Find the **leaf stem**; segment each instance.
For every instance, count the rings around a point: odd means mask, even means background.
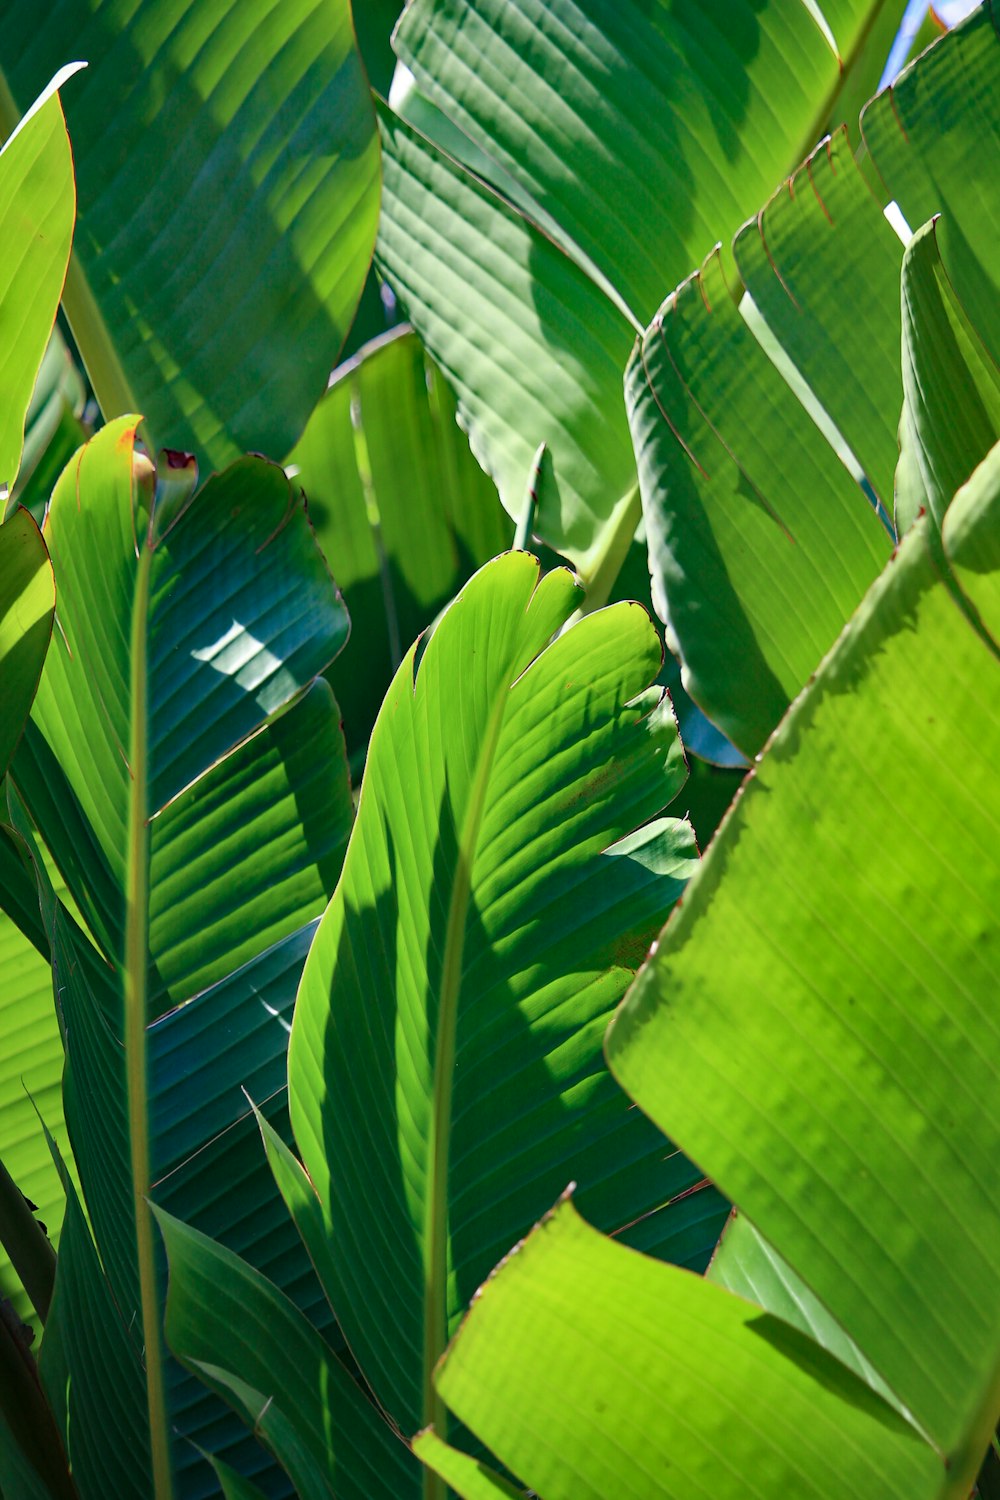
[[[425,1269],[423,1377],[423,1427],[432,1425],[443,1439],[447,1433],[447,1411],[434,1386],[433,1373],[447,1343],[447,1285],[449,1244],[448,1181],[452,1097],[458,1011],[467,920],[471,898],[472,866],[491,773],[509,696],[502,692],[491,710],[459,835],[444,947],[435,1044],[434,1101],[429,1144],[430,1186],[425,1209]],[[424,1500],[444,1500],[448,1490],[440,1476],[425,1467],[423,1479]]]

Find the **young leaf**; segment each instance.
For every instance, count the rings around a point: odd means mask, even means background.
[[[393,682],[372,737],[355,830],[340,883],[310,951],[295,1012],[289,1055],[290,1110],[295,1135],[337,1253],[329,1295],[349,1344],[382,1404],[405,1433],[440,1417],[430,1381],[434,1364],[466,1302],[489,1269],[571,1177],[603,1225],[619,1229],[693,1185],[697,1178],[629,1109],[603,1069],[599,1048],[607,1016],[682,888],[696,851],[687,824],[653,817],[682,785],[685,767],[668,699],[649,686],[662,654],[649,618],[638,605],[621,604],[588,616],[552,641],[580,597],[568,571],[556,570],[539,582],[536,561],[512,552],[475,574],[423,647],[412,648]]]

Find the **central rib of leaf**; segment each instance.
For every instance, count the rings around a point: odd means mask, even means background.
[[[448,1179],[451,1114],[458,1012],[460,1001],[467,919],[471,895],[473,861],[509,695],[506,688],[498,697],[486,725],[467,804],[458,833],[456,861],[450,893],[439,996],[434,1075],[434,1098],[428,1147],[429,1187],[425,1205],[424,1242],[424,1280],[423,1425],[433,1424],[443,1437],[446,1431],[446,1411],[433,1385],[433,1372],[447,1342],[447,1282],[449,1242]],[[436,1476],[425,1469],[425,1497],[444,1493]]]

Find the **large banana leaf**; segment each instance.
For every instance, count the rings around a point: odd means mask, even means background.
[[[916,1431],[850,1372],[781,1320],[680,1270],[640,1256],[599,1235],[567,1201],[556,1208],[506,1260],[481,1291],[439,1371],[438,1386],[445,1401],[542,1500],[690,1500],[695,1495],[727,1500],[767,1500],[793,1495],[804,1500],[857,1500],[861,1496],[889,1495],[932,1500],[941,1493],[942,1463]],[[416,1450],[436,1462],[434,1447],[421,1438]],[[492,1492],[482,1488],[463,1491],[476,1499]]]
[[[72,156],[57,88],[76,70],[68,67],[56,75],[33,104],[0,151],[0,232],[6,245],[0,272],[0,493],[4,497],[13,487],[21,459],[26,415],[36,377],[51,333],[67,269],[74,224],[75,202]],[[44,76],[26,100],[46,82]]]
[[[67,1034],[66,1119],[110,1296],[137,1347],[144,1347],[149,1392],[143,1395],[152,1472],[133,1471],[136,1493],[169,1495],[173,1463],[182,1469],[198,1455],[181,1441],[172,1461],[168,1422],[184,1405],[164,1365],[155,1242],[146,1199],[163,1191],[191,1219],[227,1212],[243,1248],[256,1247],[275,1273],[284,1212],[258,1155],[256,1218],[245,1224],[240,1182],[224,1172],[207,1173],[210,1143],[249,1112],[239,1083],[280,1075],[290,1006],[305,945],[300,933],[318,914],[336,882],[352,814],[338,713],[328,686],[312,683],[347,637],[347,619],[297,498],[280,470],[257,459],[242,460],[186,500],[154,489],[152,467],[133,451],[134,419],[112,423],[81,451],[55,490],[45,528],[59,589],[59,629],[11,775],[98,945],[88,942],[60,903],[45,903],[56,988]],[[99,1352],[82,1341],[69,1380],[71,1460],[75,1403],[98,1380]],[[185,1041],[200,1051],[197,1090],[174,1088]],[[278,1277],[304,1275],[301,1253]]]
[[[465,1305],[486,1272],[571,1178],[603,1226],[619,1231],[670,1200],[711,1236],[719,1227],[720,1203],[708,1228],[691,1167],[646,1127],[611,1084],[599,1055],[605,1020],[686,878],[695,852],[687,824],[652,818],[684,782],[683,759],[669,702],[650,683],[662,657],[652,624],[640,606],[623,604],[589,615],[549,644],[580,598],[568,572],[557,569],[539,582],[535,559],[513,552],[480,570],[422,647],[411,650],[392,685],[372,737],[355,829],[340,884],[310,950],[295,1011],[289,1055],[289,1112],[333,1249],[332,1264],[320,1268],[348,1342],[381,1404],[406,1435],[437,1413],[430,1372]],[[657,1218],[664,1242],[670,1238],[672,1211]],[[299,1193],[289,1198],[298,1219],[304,1214]]]
[[[977,595],[978,617],[959,609],[922,520],[777,734],[704,862],[683,907],[609,1032],[608,1055],[616,1074],[648,1113],[690,1150],[835,1322],[948,1464],[941,1495],[967,1496],[1000,1411],[1000,1266],[994,1165],[1000,1140],[991,1108],[1000,1072],[994,1005],[997,991],[998,801],[996,788],[998,648],[979,623],[1000,601],[994,539],[1000,522],[1000,449],[995,449],[945,517],[944,548]]]
[[[105,417],[136,409],[146,414],[153,445],[192,450],[214,467],[229,462],[247,447],[282,456],[297,439],[337,357],[368,271],[378,213],[378,146],[370,97],[354,38],[349,0],[248,0],[223,8],[209,0],[147,0],[125,7],[79,0],[41,11],[31,0],[15,0],[5,7],[0,107],[12,124],[67,54],[87,60],[89,69],[67,94],[79,199],[79,222],[64,304]]]
[[[833,95],[861,55],[868,30],[883,8],[876,0],[852,0],[823,8],[797,0],[767,0],[764,4],[607,3],[603,0],[466,0],[453,4],[414,0],[400,21],[394,44],[429,104],[406,110],[437,145],[389,116],[383,126],[386,180],[378,259],[427,346],[455,386],[474,452],[495,479],[509,514],[519,517],[530,456],[542,440],[548,451],[538,514],[538,534],[572,560],[603,599],[634,531],[634,468],[624,430],[620,383],[630,333],[650,317],[663,292],[745,217],[824,128]],[[483,188],[458,161],[493,185]],[[443,110],[444,126],[434,124],[433,108]]]
[[[851,614],[891,545],[877,524],[890,510],[896,429],[906,373],[907,399],[897,492],[904,527],[929,498],[926,454],[936,445],[952,446],[953,457],[931,499],[939,514],[996,435],[967,389],[940,367],[933,334],[925,250],[916,280],[917,246],[908,257],[905,287],[906,358],[900,367],[899,250],[840,138],[821,147],[736,238],[736,259],[754,301],[736,316],[714,260],[667,299],[637,345],[626,375],[626,392],[637,456],[656,601],[692,696],[746,753],[756,752]],[[881,203],[894,194],[914,225],[943,210],[936,239],[942,247],[938,299],[949,300],[965,369],[985,360],[980,387],[994,384],[998,336],[991,253],[1000,216],[1000,181],[982,137],[993,129],[992,101],[1000,78],[1000,42],[988,6],[926,53],[864,116],[867,141],[886,187]],[[935,323],[948,324],[943,303]]]
[[[475,569],[510,545],[513,530],[499,503],[495,489],[472,458],[466,438],[456,424],[454,398],[412,331],[401,329],[370,345],[338,371],[287,463],[306,493],[310,518],[325,556],[336,561],[337,577],[352,618],[352,642],[328,673],[343,713],[350,752],[363,750],[386,689],[410,642],[429,624]]]

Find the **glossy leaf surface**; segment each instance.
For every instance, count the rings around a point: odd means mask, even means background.
[[[636,0],[452,0],[418,0],[408,7],[395,36],[396,53],[414,71],[420,90],[521,186],[618,293],[641,324],[651,319],[666,284],[680,280],[720,237],[730,235],[824,128],[829,100],[879,5],[865,0],[822,6],[834,44],[802,1],[643,4]]]
[[[378,260],[437,364],[453,386],[474,454],[496,484],[509,516],[520,519],[534,456],[543,441],[547,454],[540,487],[537,529],[547,542],[588,572],[599,566],[600,531],[621,509],[628,510],[635,468],[621,397],[621,376],[632,336],[628,321],[581,269],[537,227],[435,145],[390,113],[382,112],[384,209],[379,229]]]

